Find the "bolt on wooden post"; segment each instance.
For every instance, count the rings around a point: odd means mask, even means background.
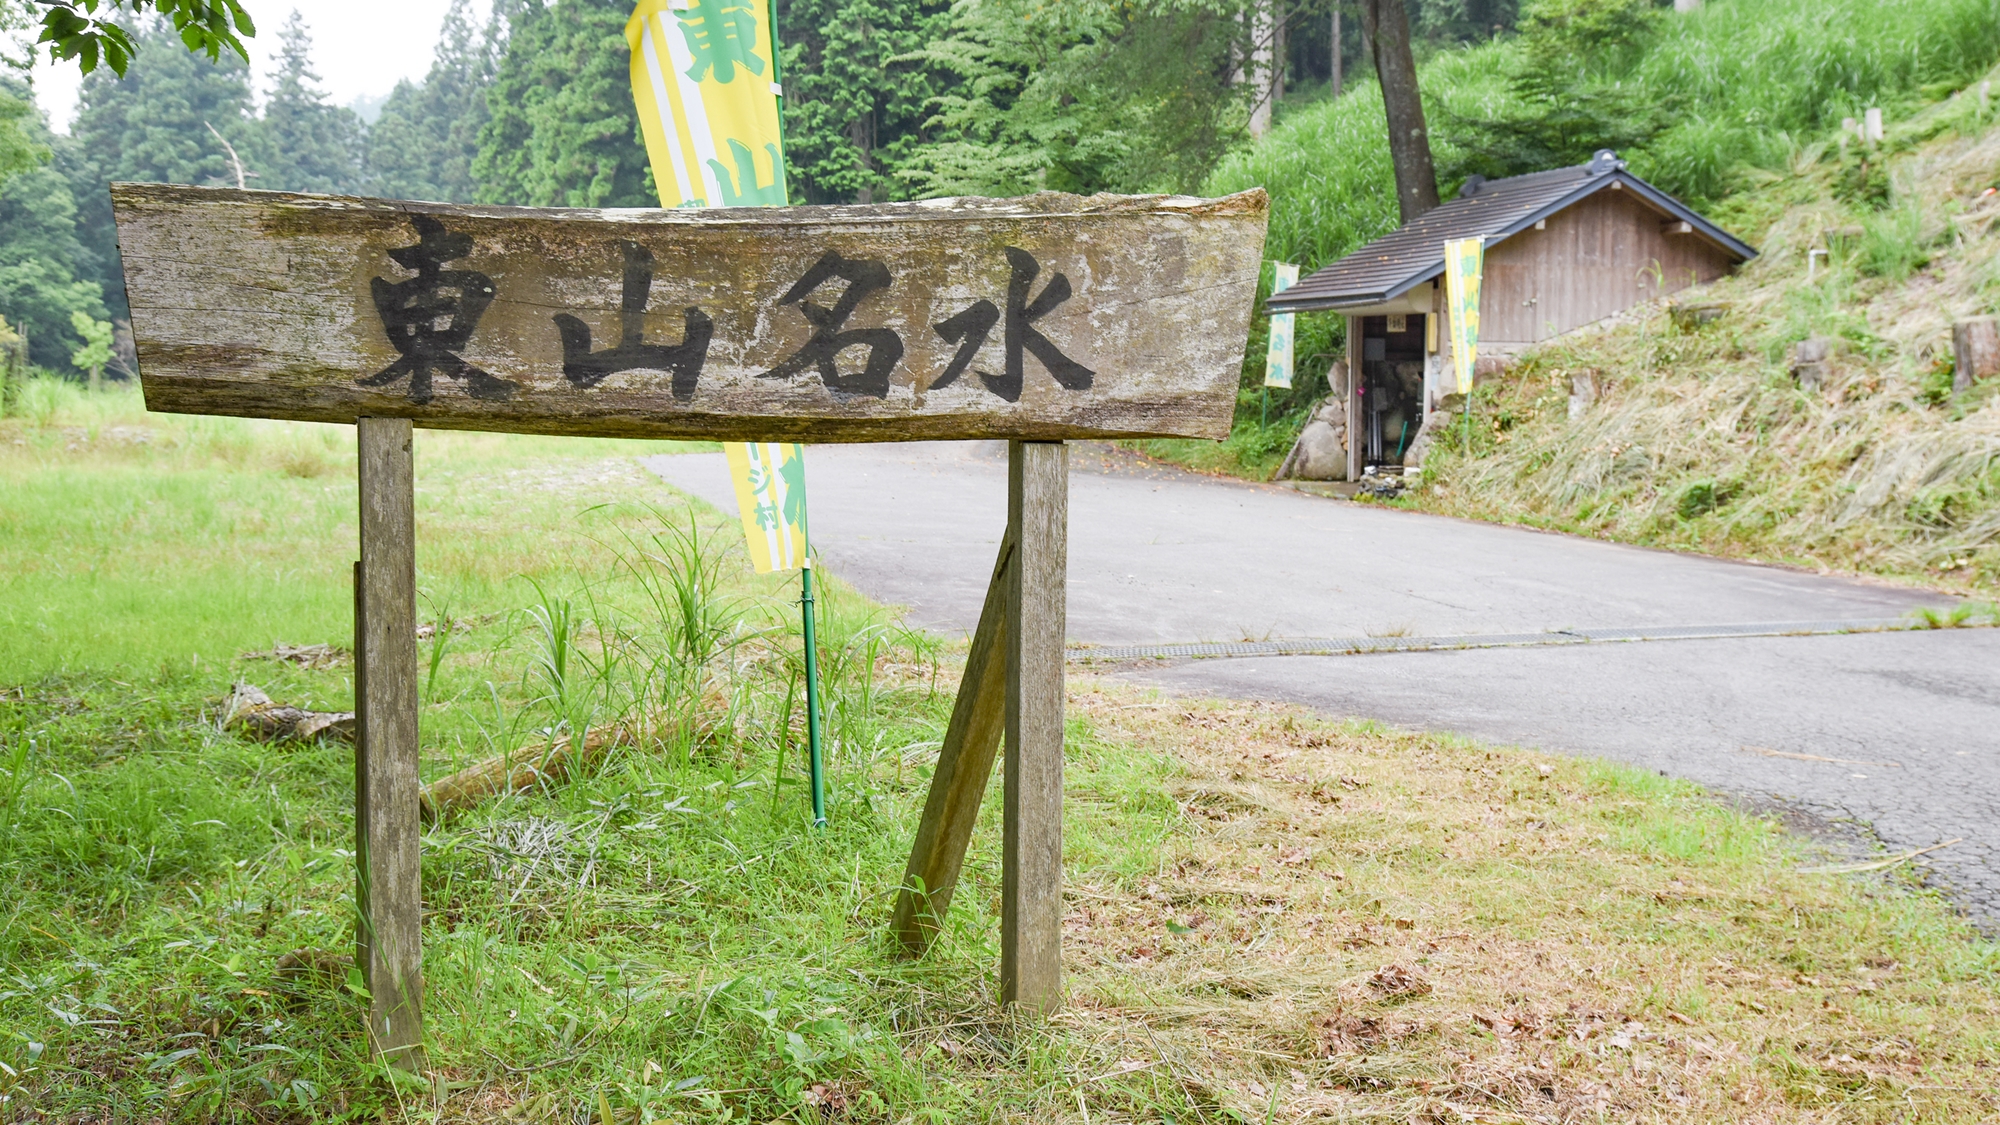
[[[874,206],[620,211],[479,207],[162,185],[113,184],[112,193],[143,390],[151,410],[356,424],[360,448],[361,562],[356,568],[358,965],[370,995],[369,1048],[407,1067],[423,1065],[412,427],[573,435],[803,442],[1010,439],[1009,526],[891,923],[903,948],[920,954],[945,916],[1000,743],[1006,742],[1002,1001],[1041,1013],[1060,1004],[1062,731],[1067,439],[1227,436],[1261,262],[1267,202],[1261,189],[1221,198],[1041,194],[1017,200],[954,199]]]

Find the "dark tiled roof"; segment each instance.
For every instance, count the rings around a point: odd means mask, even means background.
[[[1587,164],[1480,183],[1474,193],[1450,200],[1390,234],[1322,268],[1266,303],[1271,313],[1361,306],[1389,300],[1442,273],[1444,242],[1482,236],[1489,246],[1617,182],[1742,260],[1755,256],[1754,250],[1665,193],[1624,170],[1624,163],[1607,152]]]

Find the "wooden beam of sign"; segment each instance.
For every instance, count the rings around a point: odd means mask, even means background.
[[[1261,189],[1219,199],[1042,194],[1015,200],[957,199],[873,206],[654,210],[605,210],[478,207],[161,185],[115,184],[111,187],[142,384],[151,410],[346,422],[361,416],[407,417],[420,426],[579,435],[841,442],[873,440],[1227,435],[1262,255],[1267,205]]]

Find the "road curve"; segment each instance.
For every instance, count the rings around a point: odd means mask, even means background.
[[[1117,674],[1178,692],[1293,701],[1333,713],[1630,763],[1829,820],[1859,822],[1895,851],[1964,840],[1919,860],[1929,876],[1990,933],[2000,927],[2000,629],[1561,644],[1468,650],[1131,662],[1112,665]],[[1121,646],[1298,638],[1447,637],[1585,630],[1895,619],[1950,600],[1927,592],[1323,499],[1281,488],[1198,476],[1103,447],[1077,444],[1072,450],[1069,642]],[[807,456],[812,535],[825,566],[880,601],[906,606],[910,623],[953,634],[973,628],[1005,520],[1005,447],[1001,442],[812,447]],[[729,510],[735,503],[719,453],[649,457],[645,465],[673,486]]]

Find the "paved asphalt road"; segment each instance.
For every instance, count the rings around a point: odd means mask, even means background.
[[[1965,839],[1920,861],[1988,931],[2000,930],[2000,629],[1608,643],[1361,655],[1264,657],[1118,665],[1117,674],[1179,692],[1294,701],[1339,714],[1632,763],[1816,817],[1867,824],[1891,850]],[[1098,446],[1072,447],[1069,640],[1104,645],[1310,637],[1453,636],[1616,627],[1708,626],[1892,618],[1949,599],[1904,589],[1409,513],[1184,473]],[[826,566],[877,599],[907,606],[910,623],[957,634],[973,628],[1005,520],[1005,447],[999,442],[813,447],[808,456],[813,535]],[[648,458],[663,480],[729,510],[735,505],[720,454]]]

